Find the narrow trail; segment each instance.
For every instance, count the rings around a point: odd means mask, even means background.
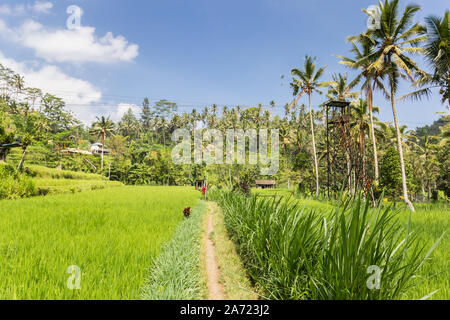
[[[213,242],[210,237],[210,233],[214,232],[212,210],[213,212],[212,206],[208,203],[207,224],[207,231],[205,239],[206,269],[207,278],[208,298],[210,300],[225,300],[225,291],[223,285],[219,282],[220,276],[220,271],[217,260],[215,246]]]

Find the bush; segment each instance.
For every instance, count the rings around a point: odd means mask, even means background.
[[[380,186],[386,195],[390,196],[394,202],[397,200],[402,193],[402,178],[400,160],[398,152],[394,147],[389,147],[381,160],[380,165]],[[409,191],[414,189],[412,182],[412,169],[410,165],[405,161],[405,168],[407,179],[407,184]]]
[[[30,178],[16,170],[15,168],[10,165],[4,164],[0,164],[0,199],[15,199],[33,196],[36,192],[35,184],[33,182]]]
[[[227,229],[238,247],[239,252],[251,278],[263,291],[267,298],[274,299],[346,299],[399,299],[412,284],[412,280],[434,247],[428,253],[424,252],[425,247],[419,243],[408,227],[404,228],[390,208],[369,209],[369,203],[364,203],[360,200],[343,200],[334,211],[324,214],[300,206],[298,202],[280,197],[260,199],[256,196],[250,197],[223,192],[217,199],[223,210]],[[368,282],[372,273],[378,266],[380,289],[369,288]]]

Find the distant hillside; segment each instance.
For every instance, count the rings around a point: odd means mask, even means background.
[[[427,126],[419,127],[416,130],[416,136],[420,137],[425,136],[436,136],[440,134],[441,132],[440,128],[446,124],[450,122],[450,115],[447,115],[443,116],[432,124]]]

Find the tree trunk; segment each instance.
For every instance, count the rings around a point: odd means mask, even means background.
[[[393,113],[396,132],[397,142],[397,147],[398,149],[400,162],[402,178],[402,186],[404,201],[407,205],[411,211],[415,212],[414,206],[410,201],[408,197],[407,183],[405,166],[404,161],[402,144],[400,131],[398,119],[396,110],[395,105],[395,100],[393,86],[391,82],[391,104]]]
[[[311,94],[308,94],[309,100],[309,110],[310,120],[312,139],[313,155],[314,161],[316,180],[316,197],[319,197],[319,180],[318,163],[316,151],[315,140],[314,128],[314,124],[311,106]]]
[[[369,89],[367,93],[367,101],[369,110],[370,118],[370,132],[372,141],[373,149],[374,163],[375,177],[375,181],[378,182],[379,176],[378,159],[377,152],[377,148],[375,134],[374,130],[373,113],[373,98],[372,89],[369,85]]]
[[[103,170],[104,160],[104,151],[105,137],[105,133],[103,133],[102,138],[102,144],[101,159],[101,171]]]
[[[21,170],[25,159],[26,151],[26,149],[27,148],[23,149],[23,151],[20,162],[17,168],[17,170]]]

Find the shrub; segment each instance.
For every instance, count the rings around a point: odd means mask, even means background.
[[[33,196],[36,192],[35,186],[33,182],[30,178],[16,170],[15,168],[10,165],[6,164],[0,164],[0,199],[15,199]]]

